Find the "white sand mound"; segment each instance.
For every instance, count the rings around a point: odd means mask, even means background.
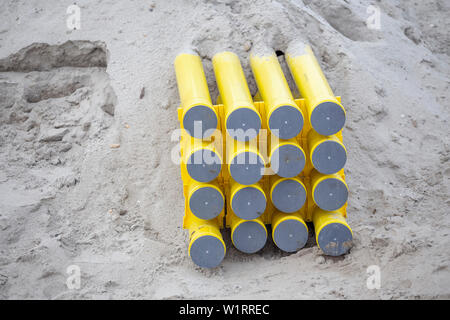
[[[162,1],[107,2],[80,1],[81,30],[67,30],[67,6],[62,1],[29,2],[1,1],[0,10],[0,298],[167,298],[450,298],[449,138],[450,8],[448,1],[431,0],[411,2],[384,0],[373,2],[380,11],[380,28],[368,28],[366,21],[372,13],[371,1],[268,0],[254,1],[206,1],[198,2]],[[348,149],[347,180],[350,190],[348,213],[356,244],[347,256],[336,258],[324,257],[311,238],[305,248],[294,254],[283,254],[271,243],[254,256],[240,253],[227,241],[228,251],[222,266],[212,270],[203,270],[195,266],[187,255],[188,233],[181,229],[184,205],[179,167],[171,161],[171,150],[177,147],[170,134],[178,127],[176,111],[179,101],[173,66],[175,55],[192,47],[201,55],[213,98],[218,94],[210,61],[214,53],[225,49],[234,51],[241,59],[252,94],[257,90],[247,61],[252,47],[261,42],[277,50],[291,89],[296,92],[282,55],[294,38],[311,44],[336,95],[341,95],[348,117],[344,133],[344,142]],[[66,287],[67,266],[80,266],[82,284],[78,290]],[[369,265],[379,265],[381,273],[381,289],[369,290],[366,285]]]

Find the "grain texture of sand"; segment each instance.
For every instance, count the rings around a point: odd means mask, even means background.
[[[450,298],[450,164],[449,124],[450,102],[450,2],[443,0],[406,1],[396,0],[347,0],[325,1],[316,0],[112,1],[78,1],[81,29],[70,30],[67,25],[72,1],[4,1],[0,2],[0,299],[91,299],[99,298],[132,299],[244,299],[333,299],[399,299]],[[177,53],[194,49],[202,58],[212,98],[218,94],[211,63],[212,55],[224,49],[233,51],[240,57],[252,95],[257,90],[249,65],[250,50],[260,42],[277,50],[291,89],[296,91],[282,54],[295,39],[310,43],[336,95],[340,95],[348,115],[343,134],[348,153],[346,176],[350,191],[348,221],[354,232],[354,246],[349,254],[339,258],[325,257],[311,239],[306,247],[294,254],[282,253],[270,242],[258,254],[248,255],[238,252],[228,240],[226,258],[220,267],[208,271],[195,266],[187,255],[188,233],[181,228],[184,204],[179,166],[171,161],[171,151],[178,147],[171,134],[178,127],[177,110],[179,102],[173,62]],[[381,288],[367,288],[368,266],[380,266]],[[80,268],[81,282],[78,290],[66,285],[72,265]],[[372,24],[374,12],[379,14],[379,24]]]

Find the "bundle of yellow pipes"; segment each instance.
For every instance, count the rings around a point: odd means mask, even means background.
[[[220,229],[231,228],[231,240],[235,248],[246,253],[255,253],[265,246],[270,230],[273,241],[277,247],[286,252],[294,252],[304,247],[308,239],[308,225],[312,222],[317,244],[325,255],[337,256],[347,253],[352,243],[352,232],[346,221],[348,190],[343,169],[347,156],[341,132],[345,122],[345,111],[339,98],[334,95],[309,45],[298,42],[291,44],[286,53],[286,61],[302,98],[294,99],[274,50],[251,53],[250,63],[259,92],[255,96],[251,96],[239,58],[233,52],[220,52],[213,57],[212,61],[219,94],[216,104],[212,103],[200,57],[192,52],[179,54],[174,61],[181,105],[177,111],[182,131],[180,143],[181,159],[181,172],[185,201],[184,228],[189,230],[190,240],[188,252],[194,263],[201,267],[209,268],[218,266],[226,255],[226,246]]]

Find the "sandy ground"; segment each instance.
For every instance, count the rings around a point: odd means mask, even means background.
[[[296,298],[380,298],[385,299],[450,298],[449,138],[450,4],[446,0],[404,1],[303,0],[204,1],[76,1],[81,9],[81,30],[68,30],[66,25],[68,1],[4,1],[0,6],[0,298],[88,299],[97,298],[220,298]],[[176,111],[179,101],[173,66],[175,55],[184,48],[195,47],[202,56],[212,96],[218,96],[210,59],[215,53],[226,48],[240,55],[252,93],[257,92],[248,61],[249,50],[261,40],[277,50],[284,51],[291,40],[299,38],[311,44],[335,93],[341,95],[348,116],[343,138],[349,153],[346,171],[350,191],[348,220],[354,231],[354,247],[348,255],[338,258],[324,257],[311,239],[306,248],[294,254],[281,253],[271,242],[259,253],[252,255],[241,254],[228,242],[228,253],[222,265],[214,270],[204,270],[195,266],[187,255],[188,234],[181,228],[184,206],[179,167],[171,161],[170,152],[178,144],[170,139],[172,131],[178,127]],[[367,266],[378,265],[381,272],[381,288],[369,290],[366,284]],[[66,287],[67,267],[80,266],[82,284],[78,290]],[[369,29],[366,25],[371,3],[380,10],[380,29]],[[295,89],[282,55],[280,57],[291,88]]]

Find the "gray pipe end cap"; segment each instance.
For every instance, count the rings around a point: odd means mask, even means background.
[[[326,255],[333,256],[339,256],[344,254],[348,252],[352,246],[352,233],[350,229],[345,225],[341,223],[330,223],[322,228],[318,236],[318,244],[320,248]]]
[[[314,200],[317,205],[322,209],[326,211],[333,211],[337,210],[343,206],[347,202],[348,196],[348,191],[347,187],[341,180],[333,178],[328,178],[323,180],[315,187],[314,192]]]
[[[305,203],[306,199],[306,191],[303,185],[297,181],[293,180],[285,180],[278,183],[273,190],[271,195],[272,201],[275,207],[279,210],[286,213],[292,213],[297,211],[301,209]]]
[[[202,105],[197,105],[187,110],[183,117],[183,126],[186,131],[192,136],[200,139],[209,137],[217,127],[218,121],[216,114],[212,108]]]
[[[314,108],[311,114],[311,124],[314,130],[320,134],[327,136],[335,134],[341,130],[344,126],[346,118],[345,112],[343,108],[338,104],[333,102],[323,102]]]
[[[306,160],[303,151],[298,147],[294,145],[286,144],[288,145],[282,145],[275,149],[270,159],[271,163],[271,167],[274,172],[281,177],[288,178],[294,177],[300,174],[304,168]]]
[[[286,252],[294,252],[304,247],[308,239],[308,231],[305,225],[299,221],[295,219],[286,219],[278,224],[273,233],[273,239],[276,245],[282,250]]]
[[[221,213],[224,207],[224,198],[222,194],[216,189],[211,187],[203,187],[196,190],[192,194],[189,199],[189,205],[192,212],[195,216],[201,219],[208,220],[215,218]]]
[[[201,236],[195,240],[192,244],[190,248],[190,255],[193,262],[197,265],[204,268],[212,268],[217,267],[221,263],[224,258],[225,254],[225,249],[223,243],[217,238],[213,236]]]
[[[302,113],[299,109],[289,105],[285,105],[279,107],[272,112],[269,119],[269,128],[273,134],[277,136],[281,139],[290,139],[295,137],[302,131],[304,121]]]
[[[314,168],[318,171],[324,174],[331,174],[336,173],[342,169],[345,165],[347,159],[347,155],[345,150],[343,146],[337,142],[332,140],[326,140],[318,145],[314,150],[311,158]]]
[[[192,153],[188,160],[186,165],[188,173],[193,179],[199,182],[209,182],[215,179],[219,174],[221,170],[221,161],[219,156],[214,152],[210,150],[205,149],[201,149],[196,151]]]
[[[265,228],[260,224],[254,221],[244,221],[237,226],[234,230],[232,235],[233,243],[238,250],[247,253],[254,253],[262,249],[266,243],[267,237],[267,233]]]
[[[226,126],[228,132],[233,139],[240,141],[249,141],[255,138],[258,134],[261,127],[261,120],[259,114],[255,110],[248,108],[237,108],[227,117]]]

